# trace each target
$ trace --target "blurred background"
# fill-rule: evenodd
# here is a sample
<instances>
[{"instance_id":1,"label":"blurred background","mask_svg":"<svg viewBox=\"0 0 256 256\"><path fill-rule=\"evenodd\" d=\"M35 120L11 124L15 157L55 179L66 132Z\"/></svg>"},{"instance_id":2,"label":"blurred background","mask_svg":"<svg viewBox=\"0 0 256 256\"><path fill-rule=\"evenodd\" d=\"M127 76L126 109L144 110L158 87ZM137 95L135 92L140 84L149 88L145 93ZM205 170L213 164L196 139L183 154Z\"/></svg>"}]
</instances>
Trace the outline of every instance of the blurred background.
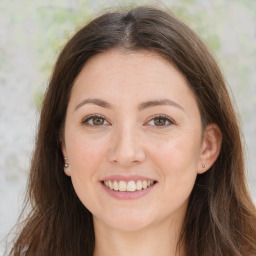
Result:
<instances>
[{"instance_id":1,"label":"blurred background","mask_svg":"<svg viewBox=\"0 0 256 256\"><path fill-rule=\"evenodd\" d=\"M256 202L256 75L256 0L183 0L149 1L84 0L0 0L0 255L3 255L3 249L6 235L16 222L20 211L25 193L26 182L37 128L39 112L44 91L48 83L52 68L59 53L67 39L71 37L78 28L97 15L114 7L124 6L126 7L144 4L151 4L169 9L198 33L214 54L223 72L236 106L237 112L241 121L244 137L249 186L255 202Z\"/></svg>"}]
</instances>

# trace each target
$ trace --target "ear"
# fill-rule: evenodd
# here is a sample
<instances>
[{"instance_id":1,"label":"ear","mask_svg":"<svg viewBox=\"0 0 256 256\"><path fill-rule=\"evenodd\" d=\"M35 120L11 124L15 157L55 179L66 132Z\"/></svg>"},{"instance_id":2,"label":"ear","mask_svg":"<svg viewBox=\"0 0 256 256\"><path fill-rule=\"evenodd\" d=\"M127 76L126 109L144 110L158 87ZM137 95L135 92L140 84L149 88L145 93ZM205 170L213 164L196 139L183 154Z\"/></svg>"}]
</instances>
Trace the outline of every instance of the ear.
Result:
<instances>
[{"instance_id":1,"label":"ear","mask_svg":"<svg viewBox=\"0 0 256 256\"><path fill-rule=\"evenodd\" d=\"M64 167L64 171L67 176L71 176L71 172L68 160L66 146L64 141L62 140L60 140L61 146L62 151L64 160L65 163L63 169ZM65 166L65 164L68 164L68 166ZM65 159L66 157L66 161Z\"/></svg>"},{"instance_id":2,"label":"ear","mask_svg":"<svg viewBox=\"0 0 256 256\"><path fill-rule=\"evenodd\" d=\"M207 171L214 163L218 157L221 149L222 139L222 135L221 131L217 125L215 124L210 124L205 128L204 133L202 145L200 157L198 163L198 174L201 174Z\"/></svg>"}]
</instances>

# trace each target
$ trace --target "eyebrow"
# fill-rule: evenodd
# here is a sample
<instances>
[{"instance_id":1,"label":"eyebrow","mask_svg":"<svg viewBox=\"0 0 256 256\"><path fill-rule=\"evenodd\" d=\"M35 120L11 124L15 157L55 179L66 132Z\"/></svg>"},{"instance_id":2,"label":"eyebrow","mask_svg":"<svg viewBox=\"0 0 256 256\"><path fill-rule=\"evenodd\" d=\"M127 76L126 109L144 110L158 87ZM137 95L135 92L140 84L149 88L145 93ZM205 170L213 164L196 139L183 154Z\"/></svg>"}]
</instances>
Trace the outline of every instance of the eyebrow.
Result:
<instances>
[{"instance_id":1,"label":"eyebrow","mask_svg":"<svg viewBox=\"0 0 256 256\"><path fill-rule=\"evenodd\" d=\"M139 103L138 110L140 111L144 110L144 109L156 106L167 106L165 105L176 107L180 109L185 112L183 107L174 101L173 101L169 99L161 99L159 100L154 100L143 102L140 105ZM114 107L109 103L101 99L95 98L89 98L84 100L75 107L75 111L82 106L88 104L93 104L101 107L110 109Z\"/></svg>"},{"instance_id":2,"label":"eyebrow","mask_svg":"<svg viewBox=\"0 0 256 256\"><path fill-rule=\"evenodd\" d=\"M84 100L75 107L75 111L82 106L88 104L92 104L97 105L104 108L112 108L112 105L109 103L103 100L95 98L89 98Z\"/></svg>"},{"instance_id":3,"label":"eyebrow","mask_svg":"<svg viewBox=\"0 0 256 256\"><path fill-rule=\"evenodd\" d=\"M158 100L154 100L141 103L138 108L140 111L150 107L159 106L167 105L170 106L176 107L184 111L184 108L180 105L174 101L173 101L169 99L162 99Z\"/></svg>"}]
</instances>

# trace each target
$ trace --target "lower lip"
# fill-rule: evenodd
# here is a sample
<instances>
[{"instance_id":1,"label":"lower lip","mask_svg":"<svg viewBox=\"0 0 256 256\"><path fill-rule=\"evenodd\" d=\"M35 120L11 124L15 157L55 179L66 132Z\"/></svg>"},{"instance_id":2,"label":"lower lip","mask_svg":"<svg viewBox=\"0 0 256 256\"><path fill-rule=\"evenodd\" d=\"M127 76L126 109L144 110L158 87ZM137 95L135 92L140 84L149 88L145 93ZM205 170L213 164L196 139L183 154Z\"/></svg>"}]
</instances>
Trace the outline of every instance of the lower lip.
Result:
<instances>
[{"instance_id":1,"label":"lower lip","mask_svg":"<svg viewBox=\"0 0 256 256\"><path fill-rule=\"evenodd\" d=\"M101 184L107 193L113 197L117 199L125 200L136 199L140 198L144 196L150 192L156 184L154 184L150 186L145 189L140 190L132 192L126 192L116 191L108 188L108 187L101 183Z\"/></svg>"}]
</instances>

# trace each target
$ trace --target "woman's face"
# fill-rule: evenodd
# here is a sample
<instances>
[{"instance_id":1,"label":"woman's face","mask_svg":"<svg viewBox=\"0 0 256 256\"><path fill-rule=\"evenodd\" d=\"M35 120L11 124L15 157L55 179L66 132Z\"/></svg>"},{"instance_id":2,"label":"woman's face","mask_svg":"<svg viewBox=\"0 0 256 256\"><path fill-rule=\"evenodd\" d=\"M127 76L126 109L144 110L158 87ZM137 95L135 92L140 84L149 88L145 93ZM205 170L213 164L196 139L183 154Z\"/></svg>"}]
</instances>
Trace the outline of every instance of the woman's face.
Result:
<instances>
[{"instance_id":1,"label":"woman's face","mask_svg":"<svg viewBox=\"0 0 256 256\"><path fill-rule=\"evenodd\" d=\"M118 50L112 50L93 57L87 62L78 76L73 86L66 116L63 149L63 153L70 165L64 172L71 177L74 188L81 202L92 212L95 224L122 230L136 230L162 223L171 223L175 221L181 221L185 213L189 196L194 185L198 170L202 169L201 155L204 149L204 143L199 111L195 98L184 77L172 64L156 54L151 52L122 52Z\"/></svg>"}]
</instances>

